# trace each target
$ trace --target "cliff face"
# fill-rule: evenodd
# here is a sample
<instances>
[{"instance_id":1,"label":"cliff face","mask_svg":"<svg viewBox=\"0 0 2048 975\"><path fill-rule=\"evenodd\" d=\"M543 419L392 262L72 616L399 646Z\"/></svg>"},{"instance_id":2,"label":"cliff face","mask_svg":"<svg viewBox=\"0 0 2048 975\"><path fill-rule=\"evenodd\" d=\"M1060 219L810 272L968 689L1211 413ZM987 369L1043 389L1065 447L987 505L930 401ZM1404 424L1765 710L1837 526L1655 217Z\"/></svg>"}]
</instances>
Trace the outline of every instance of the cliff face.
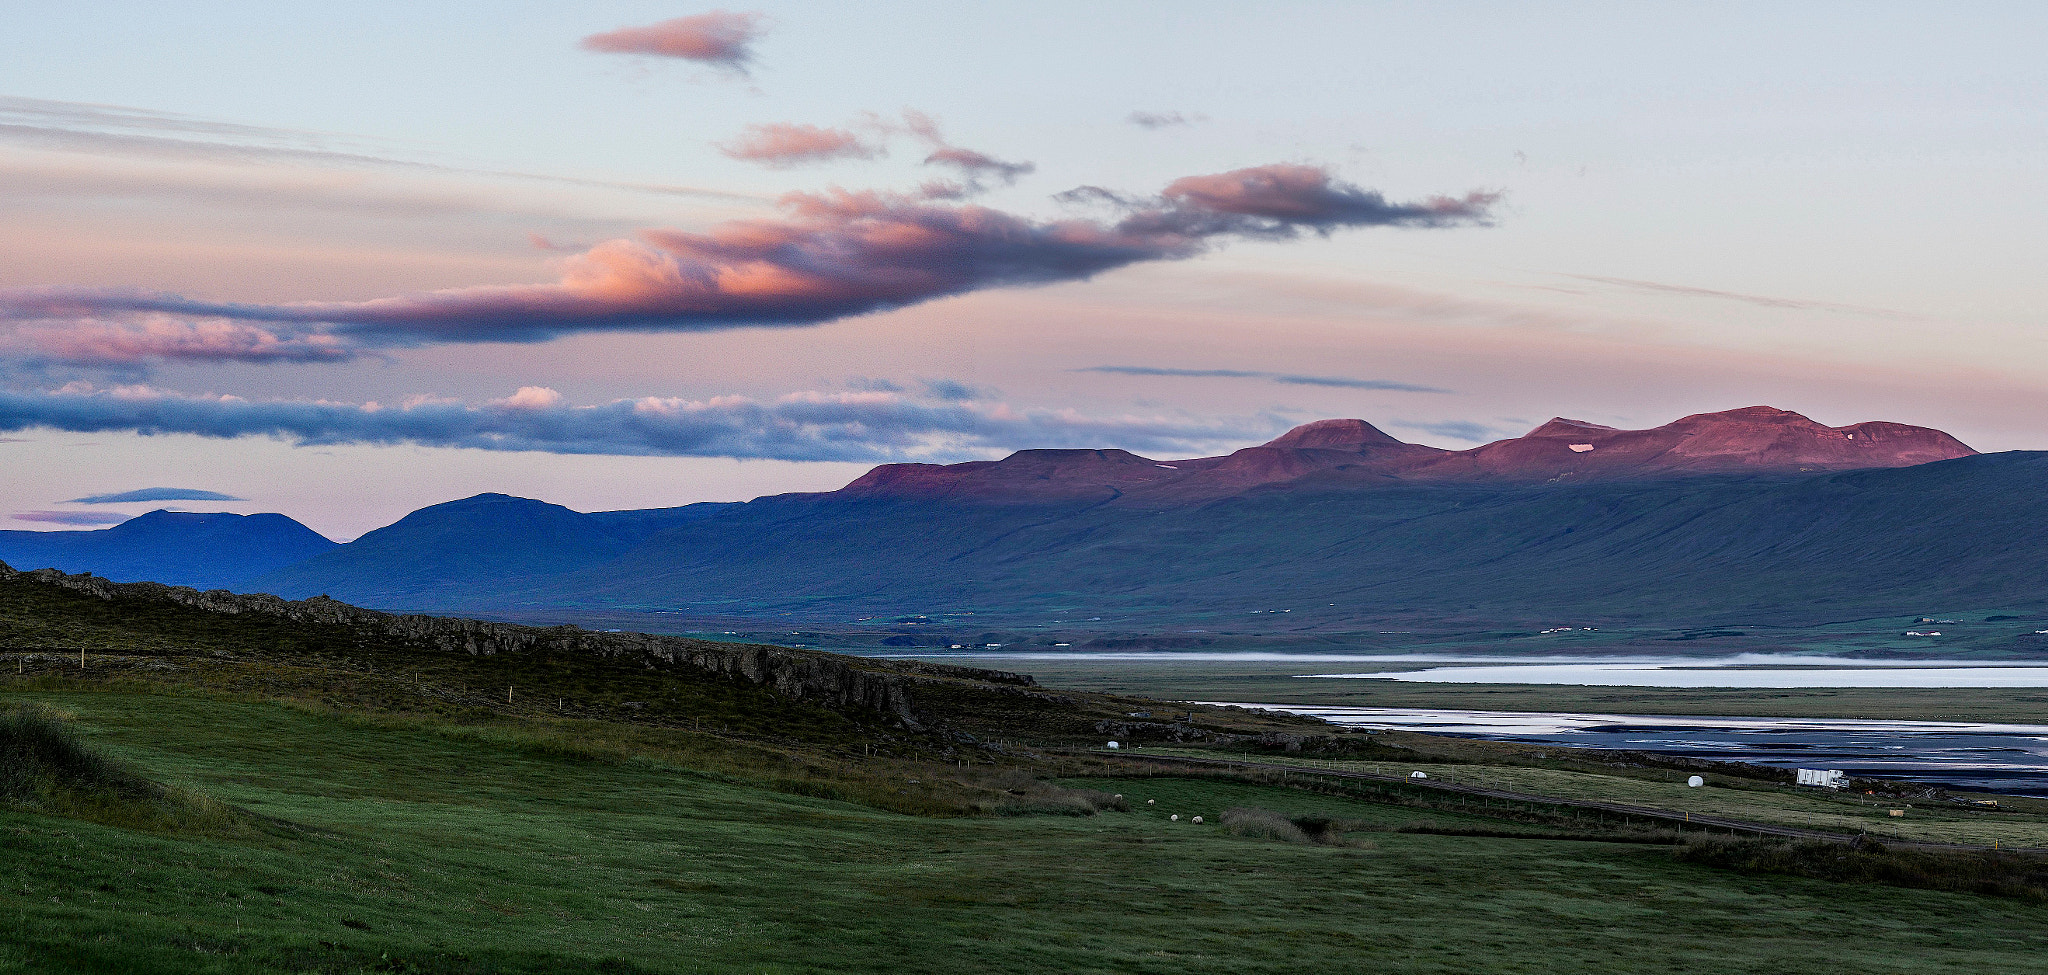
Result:
<instances>
[{"instance_id":1,"label":"cliff face","mask_svg":"<svg viewBox=\"0 0 2048 975\"><path fill-rule=\"evenodd\" d=\"M47 585L112 602L168 604L224 616L260 616L313 626L345 629L357 639L424 652L472 655L571 655L593 657L652 670L676 670L749 681L787 698L841 710L854 709L876 712L912 730L926 730L936 719L918 708L916 688L937 682L972 683L982 692L1038 695L1029 676L931 664L872 660L776 646L722 643L639 633L599 633L572 626L541 628L469 619L390 614L364 609L324 597L292 602L272 595L206 591L148 583L116 583L88 574L73 575L49 569L21 573L0 562L0 585Z\"/></svg>"}]
</instances>

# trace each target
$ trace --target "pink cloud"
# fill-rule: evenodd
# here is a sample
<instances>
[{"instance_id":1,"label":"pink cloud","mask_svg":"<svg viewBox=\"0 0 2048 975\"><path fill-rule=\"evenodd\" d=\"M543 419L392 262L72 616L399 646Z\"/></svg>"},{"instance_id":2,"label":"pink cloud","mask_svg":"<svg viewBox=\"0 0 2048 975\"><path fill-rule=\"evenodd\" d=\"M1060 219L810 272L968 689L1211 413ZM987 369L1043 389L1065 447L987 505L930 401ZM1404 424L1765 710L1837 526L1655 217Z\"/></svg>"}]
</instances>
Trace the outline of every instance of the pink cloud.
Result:
<instances>
[{"instance_id":1,"label":"pink cloud","mask_svg":"<svg viewBox=\"0 0 2048 975\"><path fill-rule=\"evenodd\" d=\"M741 76L746 75L753 59L752 44L765 31L764 16L756 12L738 13L715 10L708 13L673 19L645 26L623 28L584 37L579 45L587 50L605 53L635 54L682 59L710 65Z\"/></svg>"},{"instance_id":2,"label":"pink cloud","mask_svg":"<svg viewBox=\"0 0 2048 975\"><path fill-rule=\"evenodd\" d=\"M776 168L846 158L870 159L882 153L881 147L865 140L852 131L791 123L772 123L752 126L738 139L716 146L721 153L731 158L762 163Z\"/></svg>"},{"instance_id":3,"label":"pink cloud","mask_svg":"<svg viewBox=\"0 0 2048 975\"><path fill-rule=\"evenodd\" d=\"M1113 219L1038 220L934 195L836 190L785 195L779 217L726 222L699 233L661 228L602 243L564 260L562 278L550 284L471 287L366 301L271 305L206 302L172 296L78 289L0 290L0 319L81 318L143 313L213 318L260 326L308 326L372 345L432 341L536 341L575 331L614 329L699 331L740 327L811 325L984 289L1080 280L1133 263L1188 258L1232 239L1279 239L1362 226L1444 226L1485 221L1493 197L1484 193L1398 204L1309 166L1279 165L1177 180L1158 196L1133 198L1090 187L1068 194L1069 198L1110 203L1120 211ZM251 358L315 339L266 338L258 328L244 332L173 334L154 339L165 347L248 344ZM327 350L304 344L301 355L324 356Z\"/></svg>"},{"instance_id":4,"label":"pink cloud","mask_svg":"<svg viewBox=\"0 0 2048 975\"><path fill-rule=\"evenodd\" d=\"M98 512L78 512L40 510L19 513L11 516L13 520L24 522L58 524L74 526L101 526L117 524L129 520L131 516Z\"/></svg>"},{"instance_id":5,"label":"pink cloud","mask_svg":"<svg viewBox=\"0 0 2048 975\"><path fill-rule=\"evenodd\" d=\"M78 365L127 365L163 360L265 362L339 362L356 357L361 352L335 336L317 333L285 337L259 326L219 319L188 321L161 314L149 314L132 321L83 320L40 323L15 330L0 339L0 348L29 359Z\"/></svg>"}]
</instances>

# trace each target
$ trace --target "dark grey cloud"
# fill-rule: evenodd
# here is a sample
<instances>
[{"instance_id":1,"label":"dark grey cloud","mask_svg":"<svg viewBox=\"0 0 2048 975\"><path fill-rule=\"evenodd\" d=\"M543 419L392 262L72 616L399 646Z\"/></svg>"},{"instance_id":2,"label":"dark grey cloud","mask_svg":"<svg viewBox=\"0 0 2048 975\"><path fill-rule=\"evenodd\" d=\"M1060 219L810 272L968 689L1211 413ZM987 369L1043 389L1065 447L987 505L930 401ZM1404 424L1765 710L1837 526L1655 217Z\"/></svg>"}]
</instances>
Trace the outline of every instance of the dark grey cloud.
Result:
<instances>
[{"instance_id":1,"label":"dark grey cloud","mask_svg":"<svg viewBox=\"0 0 2048 975\"><path fill-rule=\"evenodd\" d=\"M995 391L950 379L931 379L922 381L926 394L934 399L947 402L963 402L991 398Z\"/></svg>"},{"instance_id":2,"label":"dark grey cloud","mask_svg":"<svg viewBox=\"0 0 2048 975\"><path fill-rule=\"evenodd\" d=\"M1187 369L1160 367L1107 365L1083 368L1074 371L1140 376L1208 378L1244 378L1263 379L1282 384L1318 386L1355 389L1427 393L1450 393L1447 389L1388 380L1332 376L1318 376L1231 369Z\"/></svg>"},{"instance_id":3,"label":"dark grey cloud","mask_svg":"<svg viewBox=\"0 0 2048 975\"><path fill-rule=\"evenodd\" d=\"M194 500L203 501L241 501L245 499L213 491L193 489L162 487L154 487L115 493L91 495L63 502L70 504L119 504L144 502Z\"/></svg>"},{"instance_id":4,"label":"dark grey cloud","mask_svg":"<svg viewBox=\"0 0 2048 975\"><path fill-rule=\"evenodd\" d=\"M1292 385L1302 385L1371 390L1429 393L1449 393L1447 389L1386 380L1343 377L1281 374L1272 377L1275 382Z\"/></svg>"},{"instance_id":5,"label":"dark grey cloud","mask_svg":"<svg viewBox=\"0 0 2048 975\"><path fill-rule=\"evenodd\" d=\"M703 401L646 397L585 406L567 405L554 390L530 386L505 399L478 404L429 399L394 406L179 395L141 387L98 389L76 385L52 392L0 391L0 432L42 427L75 432L126 431L147 435L184 434L217 438L265 436L300 445L404 445L578 454L723 457L818 461L962 460L1029 447L1122 447L1140 452L1189 453L1270 437L1289 425L1276 416L1212 420L1171 417L1089 417L1071 411L1018 409L1002 403L951 401L878 392L800 393L763 401L728 396Z\"/></svg>"},{"instance_id":6,"label":"dark grey cloud","mask_svg":"<svg viewBox=\"0 0 2048 975\"><path fill-rule=\"evenodd\" d=\"M1035 164L1030 162L1016 162L1001 160L979 151L953 146L945 146L934 151L924 159L925 164L949 167L972 179L992 177L1007 185L1015 183L1018 179L1035 171Z\"/></svg>"},{"instance_id":7,"label":"dark grey cloud","mask_svg":"<svg viewBox=\"0 0 2048 975\"><path fill-rule=\"evenodd\" d=\"M1155 129L1190 125L1207 120L1206 116L1198 113L1191 115L1176 111L1152 111L1138 110L1130 113L1125 119L1129 123L1147 129Z\"/></svg>"}]
</instances>

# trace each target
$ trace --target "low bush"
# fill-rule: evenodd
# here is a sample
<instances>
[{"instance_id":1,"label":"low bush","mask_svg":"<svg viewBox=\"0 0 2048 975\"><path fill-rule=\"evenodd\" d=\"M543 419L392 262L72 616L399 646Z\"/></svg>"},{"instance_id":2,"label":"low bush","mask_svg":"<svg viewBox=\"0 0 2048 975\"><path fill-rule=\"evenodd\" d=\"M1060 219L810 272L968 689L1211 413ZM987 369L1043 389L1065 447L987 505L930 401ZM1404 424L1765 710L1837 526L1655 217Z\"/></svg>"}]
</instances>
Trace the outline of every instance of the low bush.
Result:
<instances>
[{"instance_id":1,"label":"low bush","mask_svg":"<svg viewBox=\"0 0 2048 975\"><path fill-rule=\"evenodd\" d=\"M0 711L0 799L20 803L35 803L47 798L52 791L84 791L122 793L147 792L152 784L128 774L116 763L88 747L70 724L48 709L34 704Z\"/></svg>"},{"instance_id":2,"label":"low bush","mask_svg":"<svg viewBox=\"0 0 2048 975\"><path fill-rule=\"evenodd\" d=\"M1277 812L1257 807L1234 807L1223 812L1219 821L1224 830L1234 835L1292 843L1308 843L1313 842L1308 834L1287 817Z\"/></svg>"},{"instance_id":3,"label":"low bush","mask_svg":"<svg viewBox=\"0 0 2048 975\"><path fill-rule=\"evenodd\" d=\"M1372 843L1348 837L1347 833L1359 829L1361 825L1317 816L1290 816L1274 811L1257 807L1234 807L1224 811L1219 819L1220 825L1232 835L1294 843L1361 848L1372 848Z\"/></svg>"},{"instance_id":4,"label":"low bush","mask_svg":"<svg viewBox=\"0 0 2048 975\"><path fill-rule=\"evenodd\" d=\"M198 830L211 832L248 826L247 817L211 798L155 783L89 746L71 723L52 710L33 704L0 710L0 804L123 827L163 831Z\"/></svg>"}]
</instances>

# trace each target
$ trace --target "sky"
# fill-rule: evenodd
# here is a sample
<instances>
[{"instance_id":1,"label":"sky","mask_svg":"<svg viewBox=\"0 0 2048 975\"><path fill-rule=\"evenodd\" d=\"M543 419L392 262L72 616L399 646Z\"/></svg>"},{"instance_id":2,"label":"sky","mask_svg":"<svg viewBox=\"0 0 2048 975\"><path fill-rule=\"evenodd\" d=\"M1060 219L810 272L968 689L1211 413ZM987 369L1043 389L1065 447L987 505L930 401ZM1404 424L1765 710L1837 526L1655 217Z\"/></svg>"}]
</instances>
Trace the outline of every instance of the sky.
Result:
<instances>
[{"instance_id":1,"label":"sky","mask_svg":"<svg viewBox=\"0 0 2048 975\"><path fill-rule=\"evenodd\" d=\"M1942 428L1981 450L2047 449L2048 67L2035 49L2048 24L2041 4L1207 3L770 3L720 8L648 3L42 4L11 13L0 46L0 527L97 528L154 508L284 513L345 540L425 505L493 490L599 511L835 488L878 462L984 460L1029 447L1121 447L1159 458L1224 454L1319 417L1361 417L1403 439L1457 449L1523 433L1553 416L1646 428L1689 414L1767 403L1835 425L1879 418Z\"/></svg>"}]
</instances>

